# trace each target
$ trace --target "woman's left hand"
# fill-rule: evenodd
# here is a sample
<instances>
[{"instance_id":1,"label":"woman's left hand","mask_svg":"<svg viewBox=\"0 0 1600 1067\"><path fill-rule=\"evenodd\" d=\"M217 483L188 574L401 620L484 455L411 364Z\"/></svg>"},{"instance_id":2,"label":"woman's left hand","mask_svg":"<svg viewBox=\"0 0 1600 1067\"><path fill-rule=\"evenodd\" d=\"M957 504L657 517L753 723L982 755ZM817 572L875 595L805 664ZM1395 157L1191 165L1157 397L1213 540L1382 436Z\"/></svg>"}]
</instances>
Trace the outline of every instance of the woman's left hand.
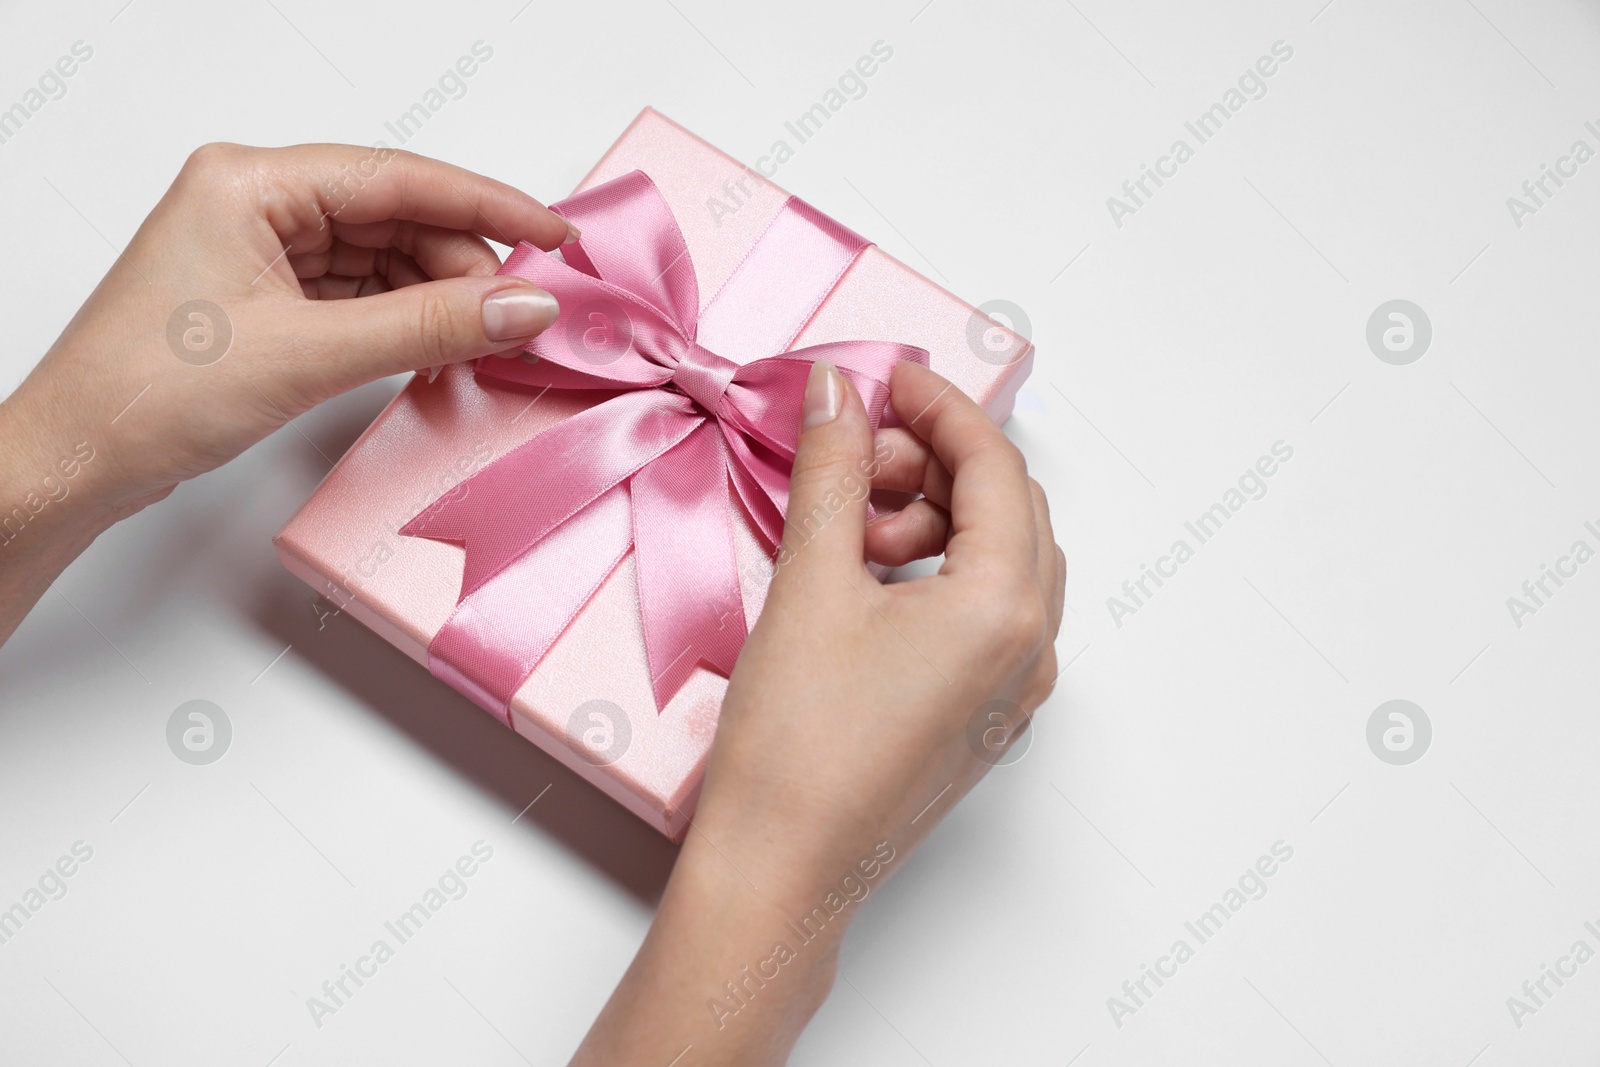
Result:
<instances>
[{"instance_id":1,"label":"woman's left hand","mask_svg":"<svg viewBox=\"0 0 1600 1067\"><path fill-rule=\"evenodd\" d=\"M373 379L518 348L553 322L558 308L550 295L519 278L495 275L501 262L484 238L554 249L574 233L563 219L511 187L440 162L389 149L319 144L270 150L215 143L196 150L110 271L27 381L5 402L0 461L24 481L78 451L93 450L73 491L109 522L168 494L177 483L223 464L316 403Z\"/></svg>"}]
</instances>

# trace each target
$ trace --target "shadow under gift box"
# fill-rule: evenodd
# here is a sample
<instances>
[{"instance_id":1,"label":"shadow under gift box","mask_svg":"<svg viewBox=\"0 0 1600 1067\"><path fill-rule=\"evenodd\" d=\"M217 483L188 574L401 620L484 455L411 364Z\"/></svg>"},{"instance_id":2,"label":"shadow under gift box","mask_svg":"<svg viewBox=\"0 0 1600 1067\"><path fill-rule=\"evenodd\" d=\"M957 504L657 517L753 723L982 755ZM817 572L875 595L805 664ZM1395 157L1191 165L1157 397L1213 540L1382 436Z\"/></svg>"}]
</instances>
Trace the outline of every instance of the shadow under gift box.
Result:
<instances>
[{"instance_id":1,"label":"shadow under gift box","mask_svg":"<svg viewBox=\"0 0 1600 1067\"><path fill-rule=\"evenodd\" d=\"M611 394L553 389L543 393L477 381L469 364L447 367L434 384L417 375L372 423L273 541L287 569L424 666L430 643L455 608L463 574L464 550L457 544L399 535L398 529L459 482L552 425L604 400ZM670 838L680 839L693 812L727 680L702 666L659 713L653 697L631 551L566 629L511 701L512 727ZM829 341L882 339L928 350L931 366L1003 423L1033 362L1032 345L872 245L854 261L790 346L795 349ZM790 194L648 107L639 115L575 191L579 192L637 169L648 174L671 206L694 264L703 303L711 299L782 208ZM735 546L747 623L755 625L773 567L734 494Z\"/></svg>"}]
</instances>

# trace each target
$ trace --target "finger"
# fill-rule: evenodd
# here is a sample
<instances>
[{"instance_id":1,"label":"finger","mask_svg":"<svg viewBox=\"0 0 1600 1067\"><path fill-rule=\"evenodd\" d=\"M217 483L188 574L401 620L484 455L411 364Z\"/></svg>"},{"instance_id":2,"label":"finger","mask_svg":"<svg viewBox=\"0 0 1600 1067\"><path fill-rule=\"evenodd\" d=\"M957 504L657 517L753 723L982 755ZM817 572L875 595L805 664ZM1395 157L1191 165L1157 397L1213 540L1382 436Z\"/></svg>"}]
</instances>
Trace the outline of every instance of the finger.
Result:
<instances>
[{"instance_id":1,"label":"finger","mask_svg":"<svg viewBox=\"0 0 1600 1067\"><path fill-rule=\"evenodd\" d=\"M388 249L362 248L337 239L326 252L329 273L353 277L386 272Z\"/></svg>"},{"instance_id":2,"label":"finger","mask_svg":"<svg viewBox=\"0 0 1600 1067\"><path fill-rule=\"evenodd\" d=\"M326 273L355 278L382 272L390 249L363 247L336 240L323 249L302 254L291 254L287 259L298 277L307 278Z\"/></svg>"},{"instance_id":3,"label":"finger","mask_svg":"<svg viewBox=\"0 0 1600 1067\"><path fill-rule=\"evenodd\" d=\"M437 278L468 276L492 276L500 263L487 244L475 235L422 227L419 231L390 246L369 247L336 238L325 250L287 257L298 279L307 279L330 273L354 279L381 273L392 289Z\"/></svg>"},{"instance_id":4,"label":"finger","mask_svg":"<svg viewBox=\"0 0 1600 1067\"><path fill-rule=\"evenodd\" d=\"M859 395L830 362L819 360L812 367L805 387L803 424L792 472L786 521L775 589L798 583L811 585L814 579L832 574L842 575L856 584L865 576L863 547L870 482L865 472L871 465L871 426Z\"/></svg>"},{"instance_id":5,"label":"finger","mask_svg":"<svg viewBox=\"0 0 1600 1067\"><path fill-rule=\"evenodd\" d=\"M432 278L494 274L500 267L500 259L483 238L473 233L396 220L359 224L334 223L333 231L338 241L349 246L372 249L396 248L415 259Z\"/></svg>"},{"instance_id":6,"label":"finger","mask_svg":"<svg viewBox=\"0 0 1600 1067\"><path fill-rule=\"evenodd\" d=\"M329 272L333 256L331 243L327 248L309 252L289 254L286 259L297 279L313 279Z\"/></svg>"},{"instance_id":7,"label":"finger","mask_svg":"<svg viewBox=\"0 0 1600 1067\"><path fill-rule=\"evenodd\" d=\"M462 276L492 277L500 268L501 262L486 240L476 234L430 227L421 227L416 230L410 247L398 246L408 255L431 277L435 279Z\"/></svg>"},{"instance_id":8,"label":"finger","mask_svg":"<svg viewBox=\"0 0 1600 1067\"><path fill-rule=\"evenodd\" d=\"M308 376L312 391L327 396L383 376L471 359L524 344L553 323L558 311L554 297L525 281L511 276L483 278L469 277L425 281L361 299L300 304L293 313L303 319L294 326L301 336L315 339L306 349L310 365L285 367L284 373ZM317 279L319 287L334 276Z\"/></svg>"},{"instance_id":9,"label":"finger","mask_svg":"<svg viewBox=\"0 0 1600 1067\"><path fill-rule=\"evenodd\" d=\"M369 274L358 277L330 274L325 274L314 278L301 279L302 290L309 299L326 301L347 300L359 297L367 297L389 292L393 288L384 276L377 274Z\"/></svg>"},{"instance_id":10,"label":"finger","mask_svg":"<svg viewBox=\"0 0 1600 1067\"><path fill-rule=\"evenodd\" d=\"M282 164L268 171L298 232L317 228L325 217L352 224L401 219L453 230L469 231L510 246L524 240L548 251L576 236L569 224L536 200L503 183L439 161L394 149L332 144L311 144L267 151L267 162ZM304 205L314 207L317 218L306 216Z\"/></svg>"},{"instance_id":11,"label":"finger","mask_svg":"<svg viewBox=\"0 0 1600 1067\"><path fill-rule=\"evenodd\" d=\"M949 512L925 498L919 498L900 510L869 523L865 531L865 549L868 560L891 568L901 566L910 562L940 554L945 550L950 530Z\"/></svg>"},{"instance_id":12,"label":"finger","mask_svg":"<svg viewBox=\"0 0 1600 1067\"><path fill-rule=\"evenodd\" d=\"M434 280L434 276L422 268L414 258L398 250L390 249L380 254L377 273L381 274L391 288L398 289L406 286L423 284Z\"/></svg>"},{"instance_id":13,"label":"finger","mask_svg":"<svg viewBox=\"0 0 1600 1067\"><path fill-rule=\"evenodd\" d=\"M302 255L292 255L287 258L297 277L304 279L317 277L326 274L352 279L360 279L376 274L388 275L389 259L394 250L387 248L380 249L362 248L335 241L323 250Z\"/></svg>"},{"instance_id":14,"label":"finger","mask_svg":"<svg viewBox=\"0 0 1600 1067\"><path fill-rule=\"evenodd\" d=\"M955 573L973 564L986 573L1000 571L1023 583L1035 577L1036 531L1025 463L1020 453L982 409L942 377L916 363L902 362L895 368L891 381L891 404L906 426L927 444L952 477L950 500L952 534L941 573Z\"/></svg>"},{"instance_id":15,"label":"finger","mask_svg":"<svg viewBox=\"0 0 1600 1067\"><path fill-rule=\"evenodd\" d=\"M874 442L874 453L879 466L873 480L874 488L921 494L943 507L949 507L951 476L925 442L908 430L896 427L878 430Z\"/></svg>"}]
</instances>

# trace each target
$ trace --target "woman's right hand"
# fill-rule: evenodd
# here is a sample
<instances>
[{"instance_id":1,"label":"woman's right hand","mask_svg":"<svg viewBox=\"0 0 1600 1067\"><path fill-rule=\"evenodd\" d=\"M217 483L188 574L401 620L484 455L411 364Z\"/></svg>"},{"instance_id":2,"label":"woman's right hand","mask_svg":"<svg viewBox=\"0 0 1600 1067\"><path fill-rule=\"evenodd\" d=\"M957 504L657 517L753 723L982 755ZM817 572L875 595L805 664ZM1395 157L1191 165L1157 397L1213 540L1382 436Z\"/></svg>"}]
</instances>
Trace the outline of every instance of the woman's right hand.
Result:
<instances>
[{"instance_id":1,"label":"woman's right hand","mask_svg":"<svg viewBox=\"0 0 1600 1067\"><path fill-rule=\"evenodd\" d=\"M779 568L760 619L745 644L726 695L697 813L645 943L572 1062L579 1067L611 1063L781 1064L834 984L840 940L867 896L996 761L1052 687L1057 673L1053 644L1062 618L1065 568L1042 493L1017 450L978 406L933 372L907 362L893 373L891 403L909 430L885 431L875 444L861 400L834 368L821 363L811 372ZM866 559L895 565L944 552L939 573L885 586L867 570ZM893 517L867 525L867 483L926 495Z\"/></svg>"},{"instance_id":2,"label":"woman's right hand","mask_svg":"<svg viewBox=\"0 0 1600 1067\"><path fill-rule=\"evenodd\" d=\"M938 375L913 363L902 363L891 380L891 403L907 429L882 431L875 445L861 399L836 370L819 364L807 385L806 420L793 473L784 548L763 614L745 644L724 703L696 825L763 892L785 906L804 910L884 842L897 858L906 855L994 763L1052 689L1058 670L1053 646L1063 612L1065 560L1053 536L1046 499L1018 450L980 407ZM878 487L926 494L902 512L868 526L864 471ZM943 552L939 573L894 584L882 584L868 571L864 558L895 564Z\"/></svg>"}]
</instances>

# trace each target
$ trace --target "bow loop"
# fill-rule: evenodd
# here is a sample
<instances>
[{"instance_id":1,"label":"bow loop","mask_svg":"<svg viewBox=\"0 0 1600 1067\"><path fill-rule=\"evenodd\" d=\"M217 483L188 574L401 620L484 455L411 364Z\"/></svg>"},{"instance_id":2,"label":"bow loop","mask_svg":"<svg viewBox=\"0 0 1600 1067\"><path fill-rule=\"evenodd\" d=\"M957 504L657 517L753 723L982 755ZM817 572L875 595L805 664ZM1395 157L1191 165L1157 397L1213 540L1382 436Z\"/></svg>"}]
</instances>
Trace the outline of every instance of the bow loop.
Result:
<instances>
[{"instance_id":1,"label":"bow loop","mask_svg":"<svg viewBox=\"0 0 1600 1067\"><path fill-rule=\"evenodd\" d=\"M700 307L699 286L687 245L665 200L648 175L636 170L553 205L551 209L590 236L561 249L566 261L582 273L606 280L658 310L659 314L680 326L684 335L692 339Z\"/></svg>"},{"instance_id":2,"label":"bow loop","mask_svg":"<svg viewBox=\"0 0 1600 1067\"><path fill-rule=\"evenodd\" d=\"M621 389L658 387L671 379L672 369L692 345L693 319L686 325L643 298L607 279L590 276L556 257L524 244L515 248L500 271L527 279L555 296L561 310L555 323L523 349L532 359L482 358L477 365L478 376L542 386Z\"/></svg>"}]
</instances>

